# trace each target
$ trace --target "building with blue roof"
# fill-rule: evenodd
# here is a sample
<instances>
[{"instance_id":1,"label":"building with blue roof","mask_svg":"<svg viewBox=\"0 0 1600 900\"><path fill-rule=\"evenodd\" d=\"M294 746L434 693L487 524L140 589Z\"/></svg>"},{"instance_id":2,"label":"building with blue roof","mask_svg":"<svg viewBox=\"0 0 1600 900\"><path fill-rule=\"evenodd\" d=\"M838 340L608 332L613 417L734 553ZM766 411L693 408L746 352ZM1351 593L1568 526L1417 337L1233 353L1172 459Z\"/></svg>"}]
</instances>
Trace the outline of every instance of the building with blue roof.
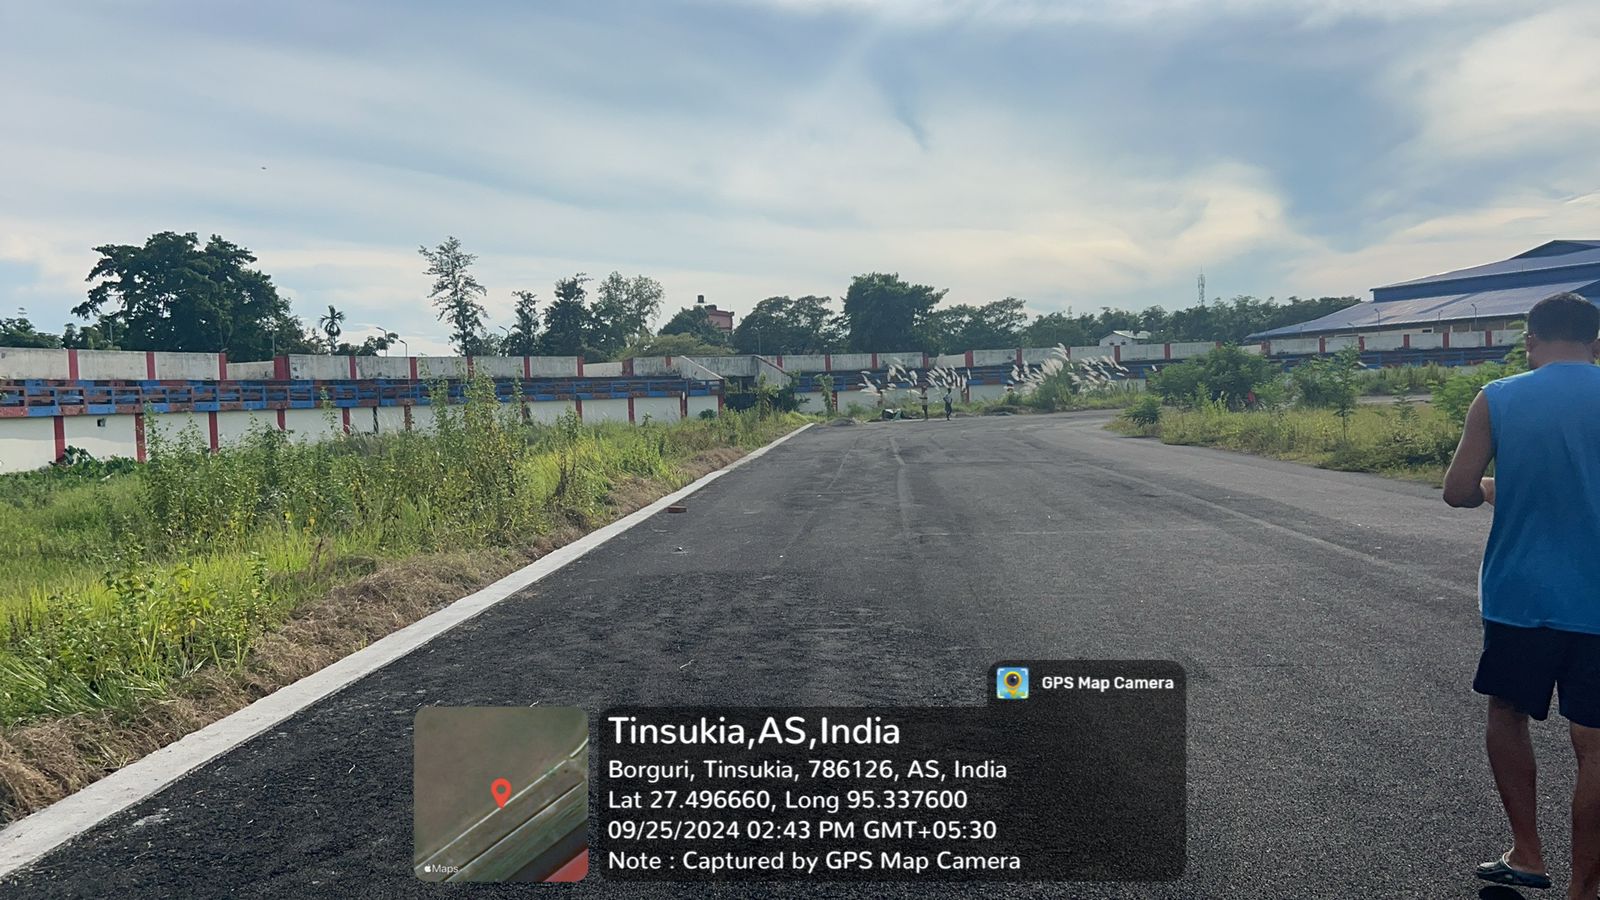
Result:
<instances>
[{"instance_id":1,"label":"building with blue roof","mask_svg":"<svg viewBox=\"0 0 1600 900\"><path fill-rule=\"evenodd\" d=\"M1249 335L1249 341L1390 331L1414 333L1459 332L1507 328L1524 317L1535 303L1553 294L1571 291L1600 304L1600 240L1555 240L1505 260L1374 288L1373 299L1307 322Z\"/></svg>"}]
</instances>

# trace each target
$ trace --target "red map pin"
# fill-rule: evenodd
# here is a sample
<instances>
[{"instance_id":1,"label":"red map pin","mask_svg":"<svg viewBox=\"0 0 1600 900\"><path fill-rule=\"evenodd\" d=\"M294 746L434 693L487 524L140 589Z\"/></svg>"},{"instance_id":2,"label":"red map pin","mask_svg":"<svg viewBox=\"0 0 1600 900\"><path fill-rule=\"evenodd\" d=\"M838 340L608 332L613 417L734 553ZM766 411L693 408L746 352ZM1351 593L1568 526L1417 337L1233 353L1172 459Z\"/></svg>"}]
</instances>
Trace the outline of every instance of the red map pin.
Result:
<instances>
[{"instance_id":1,"label":"red map pin","mask_svg":"<svg viewBox=\"0 0 1600 900\"><path fill-rule=\"evenodd\" d=\"M503 809L510 797L512 788L510 781L505 778L496 778L491 785L491 792L496 803L499 808Z\"/></svg>"}]
</instances>

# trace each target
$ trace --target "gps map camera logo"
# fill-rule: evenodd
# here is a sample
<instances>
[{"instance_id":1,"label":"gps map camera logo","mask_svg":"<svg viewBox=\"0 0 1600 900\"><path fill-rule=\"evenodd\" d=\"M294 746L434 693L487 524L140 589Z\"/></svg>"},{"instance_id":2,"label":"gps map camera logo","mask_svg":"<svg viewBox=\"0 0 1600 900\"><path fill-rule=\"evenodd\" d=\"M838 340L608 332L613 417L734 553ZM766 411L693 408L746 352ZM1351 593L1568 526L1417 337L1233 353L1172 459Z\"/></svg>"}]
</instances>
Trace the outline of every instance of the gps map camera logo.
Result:
<instances>
[{"instance_id":1,"label":"gps map camera logo","mask_svg":"<svg viewBox=\"0 0 1600 900\"><path fill-rule=\"evenodd\" d=\"M1002 667L997 670L996 689L998 699L1028 699L1029 672L1027 668L1008 667Z\"/></svg>"}]
</instances>

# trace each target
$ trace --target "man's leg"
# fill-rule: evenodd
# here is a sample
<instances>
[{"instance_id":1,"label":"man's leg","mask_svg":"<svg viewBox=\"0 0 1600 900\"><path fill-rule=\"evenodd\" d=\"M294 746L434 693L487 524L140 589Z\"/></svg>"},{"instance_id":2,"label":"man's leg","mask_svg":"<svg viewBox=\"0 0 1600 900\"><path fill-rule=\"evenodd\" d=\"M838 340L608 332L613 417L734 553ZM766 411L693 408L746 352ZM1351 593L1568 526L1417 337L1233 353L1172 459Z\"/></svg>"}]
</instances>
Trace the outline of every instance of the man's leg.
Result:
<instances>
[{"instance_id":1,"label":"man's leg","mask_svg":"<svg viewBox=\"0 0 1600 900\"><path fill-rule=\"evenodd\" d=\"M1572 806L1572 879L1569 897L1581 900L1593 900L1600 892L1600 729L1574 724L1570 725L1572 742L1578 761L1578 774Z\"/></svg>"},{"instance_id":2,"label":"man's leg","mask_svg":"<svg viewBox=\"0 0 1600 900\"><path fill-rule=\"evenodd\" d=\"M1486 731L1486 747L1495 781L1512 830L1514 844L1507 861L1512 867L1527 872L1544 873L1546 869L1537 828L1536 805L1536 787L1537 769L1529 729L1529 717L1501 698L1490 697Z\"/></svg>"}]
</instances>

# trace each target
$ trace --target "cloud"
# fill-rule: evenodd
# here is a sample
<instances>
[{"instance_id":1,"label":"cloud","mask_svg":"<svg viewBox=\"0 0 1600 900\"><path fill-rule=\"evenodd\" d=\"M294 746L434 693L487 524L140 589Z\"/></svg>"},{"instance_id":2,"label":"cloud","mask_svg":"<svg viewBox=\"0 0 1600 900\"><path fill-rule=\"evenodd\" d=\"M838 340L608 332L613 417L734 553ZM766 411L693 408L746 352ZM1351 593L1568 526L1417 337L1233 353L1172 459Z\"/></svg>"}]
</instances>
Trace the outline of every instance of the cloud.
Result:
<instances>
[{"instance_id":1,"label":"cloud","mask_svg":"<svg viewBox=\"0 0 1600 900\"><path fill-rule=\"evenodd\" d=\"M152 7L137 17L33 6L17 24L38 40L0 37L0 77L24 88L0 93L0 116L30 125L0 134L0 166L23 175L0 182L0 259L26 268L29 313L53 322L81 298L96 243L137 243L156 230L216 232L250 248L308 322L330 302L346 311L352 339L382 326L439 353L448 333L429 310L418 247L457 234L479 258L492 323L509 323L512 288L539 291L572 272L650 274L667 288L666 314L699 295L740 313L770 294L842 294L853 274L884 270L949 289L952 302L1022 296L1034 307L1188 304L1194 273L1202 269L1246 293L1344 293L1416 274L1416 264L1468 265L1536 244L1529 234L1584 225L1555 211L1562 198L1593 188L1594 163L1579 141L1600 102L1577 91L1593 62L1540 59L1539 41L1566 48L1594 17L1564 8L1528 17L1480 2L1254 0L1049 3L988 0L752 0L631 7L625 29L606 0L556 13L521 6L439 20L428 10L393 7L382 37L370 32L361 9L286 3L195 18L181 5ZM1583 119L1550 141L1508 142L1495 122L1541 123L1564 115ZM1483 169L1475 156L1421 151L1461 143L1494 149L1500 170ZM1515 109L1515 94L1539 87L1548 94ZM1473 91L1490 91L1484 110L1473 108Z\"/></svg>"},{"instance_id":2,"label":"cloud","mask_svg":"<svg viewBox=\"0 0 1600 900\"><path fill-rule=\"evenodd\" d=\"M1288 281L1298 285L1320 285L1329 292L1334 285L1362 284L1366 289L1504 259L1554 239L1593 239L1600 216L1600 191L1562 198L1517 192L1509 193L1483 207L1436 216L1403 226L1358 249L1344 252L1325 249L1308 253L1288 268Z\"/></svg>"},{"instance_id":3,"label":"cloud","mask_svg":"<svg viewBox=\"0 0 1600 900\"><path fill-rule=\"evenodd\" d=\"M1293 16L1309 25L1326 25L1349 17L1389 20L1494 9L1498 4L1487 0L723 0L729 3L806 14L849 13L917 23L939 23L958 20L1006 25L1037 23L1091 23L1138 24L1175 17L1203 16L1208 18L1260 16L1264 14Z\"/></svg>"},{"instance_id":4,"label":"cloud","mask_svg":"<svg viewBox=\"0 0 1600 900\"><path fill-rule=\"evenodd\" d=\"M1600 5L1586 2L1559 5L1457 42L1444 40L1398 63L1388 81L1394 96L1412 106L1422 123L1413 152L1420 160L1530 154L1541 157L1578 147L1591 147L1600 134L1600 56L1593 51L1600 38Z\"/></svg>"}]
</instances>

